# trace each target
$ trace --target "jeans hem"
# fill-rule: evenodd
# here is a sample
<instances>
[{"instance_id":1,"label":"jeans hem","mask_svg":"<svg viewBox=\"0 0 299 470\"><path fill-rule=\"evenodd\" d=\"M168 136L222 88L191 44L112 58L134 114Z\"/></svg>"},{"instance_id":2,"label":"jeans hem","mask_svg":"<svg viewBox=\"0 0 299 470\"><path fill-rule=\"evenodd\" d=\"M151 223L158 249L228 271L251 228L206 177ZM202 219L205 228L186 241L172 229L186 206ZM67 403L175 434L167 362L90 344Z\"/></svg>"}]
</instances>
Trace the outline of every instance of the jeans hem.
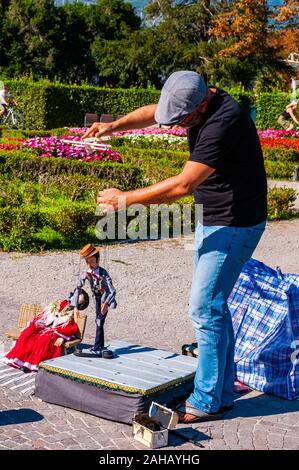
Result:
<instances>
[{"instance_id":1,"label":"jeans hem","mask_svg":"<svg viewBox=\"0 0 299 470\"><path fill-rule=\"evenodd\" d=\"M196 402L195 404L193 400L188 398L186 401L192 406L197 409L204 412L205 413L214 413L218 412L220 408L218 409L206 409L205 407L199 406L198 406Z\"/></svg>"}]
</instances>

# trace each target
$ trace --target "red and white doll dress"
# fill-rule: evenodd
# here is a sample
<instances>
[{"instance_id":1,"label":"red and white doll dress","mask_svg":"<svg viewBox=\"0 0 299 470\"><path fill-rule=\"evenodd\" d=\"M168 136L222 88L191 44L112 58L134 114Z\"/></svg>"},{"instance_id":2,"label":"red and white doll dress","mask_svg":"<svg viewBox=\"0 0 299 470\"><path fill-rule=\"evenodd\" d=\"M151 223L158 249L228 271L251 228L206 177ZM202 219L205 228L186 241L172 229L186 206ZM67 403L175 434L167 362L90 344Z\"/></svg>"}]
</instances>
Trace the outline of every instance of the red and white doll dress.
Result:
<instances>
[{"instance_id":1,"label":"red and white doll dress","mask_svg":"<svg viewBox=\"0 0 299 470\"><path fill-rule=\"evenodd\" d=\"M3 360L3 363L18 368L25 368L33 371L37 371L40 362L53 358L61 356L63 351L63 344L60 346L55 346L55 343L58 338L63 338L66 342L75 338L78 331L78 327L74 320L73 313L68 300L63 300L52 303L44 309L41 313L36 316L22 332L15 345Z\"/></svg>"}]
</instances>

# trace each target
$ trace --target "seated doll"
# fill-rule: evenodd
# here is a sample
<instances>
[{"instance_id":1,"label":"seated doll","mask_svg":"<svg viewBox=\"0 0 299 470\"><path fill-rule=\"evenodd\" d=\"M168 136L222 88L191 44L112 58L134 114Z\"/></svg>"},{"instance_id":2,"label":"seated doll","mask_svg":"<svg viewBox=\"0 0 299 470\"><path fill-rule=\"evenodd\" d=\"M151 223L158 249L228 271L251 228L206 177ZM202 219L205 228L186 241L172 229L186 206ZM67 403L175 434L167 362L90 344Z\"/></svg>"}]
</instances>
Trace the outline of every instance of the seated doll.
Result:
<instances>
[{"instance_id":1,"label":"seated doll","mask_svg":"<svg viewBox=\"0 0 299 470\"><path fill-rule=\"evenodd\" d=\"M24 372L37 371L40 362L57 357L62 355L64 342L75 338L78 332L78 328L74 314L74 308L70 304L70 300L58 300L48 305L41 313L36 316L22 332L15 345L3 360L4 364L17 368L23 369ZM78 301L78 310L84 310L89 305L89 295L82 289Z\"/></svg>"}]
</instances>

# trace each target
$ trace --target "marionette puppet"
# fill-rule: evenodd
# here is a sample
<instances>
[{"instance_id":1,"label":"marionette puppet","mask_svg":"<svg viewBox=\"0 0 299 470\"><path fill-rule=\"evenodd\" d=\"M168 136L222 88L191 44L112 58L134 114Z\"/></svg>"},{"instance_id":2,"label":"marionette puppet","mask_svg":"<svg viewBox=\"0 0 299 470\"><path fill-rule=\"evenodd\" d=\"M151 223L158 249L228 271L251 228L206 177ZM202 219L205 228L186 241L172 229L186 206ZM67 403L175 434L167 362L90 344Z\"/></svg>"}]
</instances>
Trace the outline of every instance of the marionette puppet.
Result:
<instances>
[{"instance_id":1,"label":"marionette puppet","mask_svg":"<svg viewBox=\"0 0 299 470\"><path fill-rule=\"evenodd\" d=\"M104 337L104 326L109 308L115 309L117 305L115 297L116 295L116 291L113 285L111 278L106 270L99 265L100 253L99 254L100 248L87 243L80 252L81 257L85 259L88 269L80 278L72 298L71 304L76 308L77 299L86 281L89 283L91 289L96 311L96 334L94 347L77 350L74 354L78 356L93 357L98 357L108 359L113 358L113 353L109 349L105 348Z\"/></svg>"},{"instance_id":2,"label":"marionette puppet","mask_svg":"<svg viewBox=\"0 0 299 470\"><path fill-rule=\"evenodd\" d=\"M66 300L58 300L50 304L35 317L22 332L15 345L3 360L4 364L21 369L26 372L38 371L38 365L43 361L61 356L63 352L63 346L64 342L75 339L78 332L78 327L76 321L77 312L75 313L74 308L71 304L70 299ZM87 308L89 301L89 295L82 289L78 301L78 311Z\"/></svg>"}]
</instances>

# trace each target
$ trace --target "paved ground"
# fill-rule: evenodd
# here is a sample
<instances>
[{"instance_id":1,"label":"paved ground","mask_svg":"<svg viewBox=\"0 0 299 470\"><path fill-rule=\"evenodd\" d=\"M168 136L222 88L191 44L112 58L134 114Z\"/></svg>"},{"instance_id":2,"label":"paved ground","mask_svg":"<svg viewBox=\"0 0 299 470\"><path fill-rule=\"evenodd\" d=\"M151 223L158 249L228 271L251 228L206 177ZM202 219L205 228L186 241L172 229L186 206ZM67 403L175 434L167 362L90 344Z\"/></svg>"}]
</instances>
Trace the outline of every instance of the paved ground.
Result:
<instances>
[{"instance_id":1,"label":"paved ground","mask_svg":"<svg viewBox=\"0 0 299 470\"><path fill-rule=\"evenodd\" d=\"M182 239L115 246L102 254L102 262L111 273L118 291L119 308L114 312L110 311L107 323L107 337L121 339L179 352L182 344L193 340L192 327L187 315L187 298L192 269L192 252L186 250ZM144 448L132 440L130 426L110 422L78 412L40 402L34 397L27 397L0 386L0 449L127 449ZM255 392L244 395L238 395L235 409L226 415L225 420L206 424L194 425L194 430L207 449L299 449L299 401L290 402ZM20 303L27 302L45 304L56 298L61 298L70 292L82 267L77 253L65 252L34 256L0 253L0 271L5 275L0 290L0 335L16 324ZM268 223L265 235L253 256L273 267L279 265L284 272L298 272L299 260L299 219L289 222ZM93 312L90 308L86 339L91 341L94 333ZM173 437L170 442L170 448L189 449L194 447Z\"/></svg>"}]
</instances>

